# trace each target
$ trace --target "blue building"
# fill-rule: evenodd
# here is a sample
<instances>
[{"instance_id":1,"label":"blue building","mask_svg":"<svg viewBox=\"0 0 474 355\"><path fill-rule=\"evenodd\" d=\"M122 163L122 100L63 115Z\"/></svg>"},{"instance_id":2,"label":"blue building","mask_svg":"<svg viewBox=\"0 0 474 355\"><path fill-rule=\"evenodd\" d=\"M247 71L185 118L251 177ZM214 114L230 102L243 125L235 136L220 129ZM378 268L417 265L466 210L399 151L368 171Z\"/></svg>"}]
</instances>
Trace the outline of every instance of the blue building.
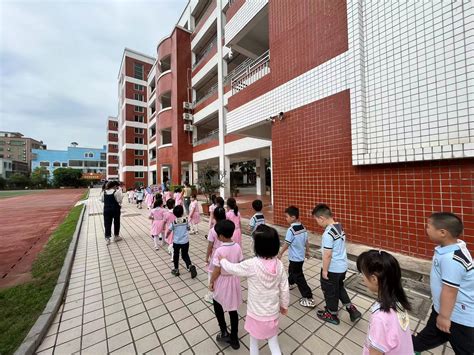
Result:
<instances>
[{"instance_id":1,"label":"blue building","mask_svg":"<svg viewBox=\"0 0 474 355\"><path fill-rule=\"evenodd\" d=\"M106 172L106 145L99 149L100 148L92 148L78 147L74 145L67 148L67 150L48 150L33 149L32 171L37 167L44 167L50 172L50 178L52 178L54 170L60 167L68 167L81 170L86 178L88 175L90 178L94 177L98 178L102 174L105 178Z\"/></svg>"}]
</instances>

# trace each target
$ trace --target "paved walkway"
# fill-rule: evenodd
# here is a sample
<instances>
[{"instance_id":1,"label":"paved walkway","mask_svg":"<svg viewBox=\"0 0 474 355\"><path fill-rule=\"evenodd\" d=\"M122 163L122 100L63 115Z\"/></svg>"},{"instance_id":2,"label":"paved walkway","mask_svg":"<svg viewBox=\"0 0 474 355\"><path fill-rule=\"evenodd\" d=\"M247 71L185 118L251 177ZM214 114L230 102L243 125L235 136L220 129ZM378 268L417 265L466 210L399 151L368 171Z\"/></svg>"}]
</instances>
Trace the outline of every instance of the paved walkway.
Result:
<instances>
[{"instance_id":1,"label":"paved walkway","mask_svg":"<svg viewBox=\"0 0 474 355\"><path fill-rule=\"evenodd\" d=\"M83 225L66 299L38 352L42 354L69 354L73 353L92 354L114 353L131 354L138 353L165 354L248 354L249 337L243 328L246 304L239 309L241 349L237 352L214 342L218 327L211 306L202 300L207 288L207 275L203 268L207 242L204 237L205 223L201 225L202 233L198 236L191 236L190 256L198 268L198 277L194 280L181 268L181 277L173 277L170 273L171 265L169 256L163 250L155 251L149 235L149 222L146 210L139 210L125 202L122 214L122 233L124 240L107 247L103 238L102 207L97 199L100 190L92 190ZM349 291L352 300L363 313L363 318L355 324L351 323L346 312L342 312L340 326L325 325L316 318L315 311L301 307L298 303L299 295L297 289L291 291L291 304L288 316L281 319L279 340L284 354L361 354L367 328L368 311L374 300ZM320 305L323 301L318 278L321 262L313 258L305 263L305 273L314 292L316 303ZM423 327L423 321L412 319L411 326L413 330ZM439 347L434 354L453 354L452 350ZM250 244L247 238L244 244L244 255L250 257ZM247 296L247 282L242 280L244 300ZM270 354L266 345L262 349L261 354Z\"/></svg>"}]
</instances>

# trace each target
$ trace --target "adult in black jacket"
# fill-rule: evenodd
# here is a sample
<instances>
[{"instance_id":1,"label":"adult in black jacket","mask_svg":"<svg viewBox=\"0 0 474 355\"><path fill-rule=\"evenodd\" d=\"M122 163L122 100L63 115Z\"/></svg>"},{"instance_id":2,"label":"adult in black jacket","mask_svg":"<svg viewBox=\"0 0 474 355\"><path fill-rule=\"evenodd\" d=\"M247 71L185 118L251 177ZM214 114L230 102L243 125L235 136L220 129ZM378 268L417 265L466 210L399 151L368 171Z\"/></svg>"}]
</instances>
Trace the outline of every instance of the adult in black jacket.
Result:
<instances>
[{"instance_id":1,"label":"adult in black jacket","mask_svg":"<svg viewBox=\"0 0 474 355\"><path fill-rule=\"evenodd\" d=\"M105 237L107 244L110 244L112 221L114 225L114 241L118 241L122 239L119 234L120 232L120 222L121 206L123 197L121 189L119 187L119 181L109 181L106 186L105 190L101 194L101 200L104 204L104 212L103 210L104 219Z\"/></svg>"}]
</instances>

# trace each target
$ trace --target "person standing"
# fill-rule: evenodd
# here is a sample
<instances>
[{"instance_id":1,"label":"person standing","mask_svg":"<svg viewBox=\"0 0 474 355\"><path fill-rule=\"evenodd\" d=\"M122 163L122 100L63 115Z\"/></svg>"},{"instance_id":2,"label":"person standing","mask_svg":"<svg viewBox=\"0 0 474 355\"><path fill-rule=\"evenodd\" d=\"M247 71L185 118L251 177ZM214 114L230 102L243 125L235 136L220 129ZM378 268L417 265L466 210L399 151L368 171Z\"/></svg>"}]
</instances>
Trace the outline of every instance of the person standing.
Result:
<instances>
[{"instance_id":1,"label":"person standing","mask_svg":"<svg viewBox=\"0 0 474 355\"><path fill-rule=\"evenodd\" d=\"M104 204L104 211L103 209L104 221L105 237L107 245L110 245L112 221L114 225L114 241L116 242L122 239L119 235L120 231L120 221L121 207L123 196L121 190L117 181L109 181L106 186L102 194L100 199Z\"/></svg>"},{"instance_id":2,"label":"person standing","mask_svg":"<svg viewBox=\"0 0 474 355\"><path fill-rule=\"evenodd\" d=\"M183 194L185 211L186 211L186 215L189 215L189 210L191 202L191 200L192 190L188 181L187 180L184 184Z\"/></svg>"}]
</instances>

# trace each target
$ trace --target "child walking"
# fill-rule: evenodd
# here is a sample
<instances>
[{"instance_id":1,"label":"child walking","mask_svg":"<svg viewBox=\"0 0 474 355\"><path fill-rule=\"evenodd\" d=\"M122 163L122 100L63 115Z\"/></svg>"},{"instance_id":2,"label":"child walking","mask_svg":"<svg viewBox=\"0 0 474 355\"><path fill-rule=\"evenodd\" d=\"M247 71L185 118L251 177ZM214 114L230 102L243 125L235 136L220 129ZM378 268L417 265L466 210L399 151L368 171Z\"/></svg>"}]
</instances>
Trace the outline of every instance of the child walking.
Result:
<instances>
[{"instance_id":1,"label":"child walking","mask_svg":"<svg viewBox=\"0 0 474 355\"><path fill-rule=\"evenodd\" d=\"M172 194L168 187L165 187L164 191L163 192L163 197L164 197L163 199L165 203L170 199L172 198Z\"/></svg>"},{"instance_id":2,"label":"child walking","mask_svg":"<svg viewBox=\"0 0 474 355\"><path fill-rule=\"evenodd\" d=\"M250 335L250 355L259 354L258 340L267 340L272 355L280 355L281 351L278 343L279 321L280 314L286 315L288 311L289 297L288 279L282 263L277 257L280 246L279 236L275 229L265 225L259 225L253 235L255 257L244 261L239 264L232 263L224 257L220 261L221 269L233 275L248 278L248 289L247 314L244 327Z\"/></svg>"},{"instance_id":3,"label":"child walking","mask_svg":"<svg viewBox=\"0 0 474 355\"><path fill-rule=\"evenodd\" d=\"M316 307L315 305L311 288L307 284L303 271L303 267L305 256L309 258L309 249L308 234L305 228L299 220L299 209L294 206L290 206L285 211L286 220L290 225L285 238L285 243L278 254L278 258L281 259L285 252L289 249L288 257L289 259L288 280L291 290L297 285L302 297L299 302L301 306L312 308Z\"/></svg>"},{"instance_id":4,"label":"child walking","mask_svg":"<svg viewBox=\"0 0 474 355\"><path fill-rule=\"evenodd\" d=\"M199 207L197 199L197 197L194 193L191 197L191 202L189 208L189 220L191 228L191 230L190 234L195 234L199 233L198 225L199 225L201 218L200 219Z\"/></svg>"},{"instance_id":5,"label":"child walking","mask_svg":"<svg viewBox=\"0 0 474 355\"><path fill-rule=\"evenodd\" d=\"M207 238L208 240L208 245L207 249L206 258L205 260L208 272L208 282L209 284L212 273L214 269L214 265L212 262L215 251L221 246L221 242L218 238L218 236L215 230L215 225L209 230ZM226 213L225 209L221 207L214 208L213 215L214 219L217 223L221 221L226 220ZM204 300L209 303L213 303L213 295L212 291L208 291L208 293L204 296Z\"/></svg>"},{"instance_id":6,"label":"child walking","mask_svg":"<svg viewBox=\"0 0 474 355\"><path fill-rule=\"evenodd\" d=\"M173 197L175 201L175 204L176 206L184 204L183 203L183 194L181 188L177 188L174 190L174 194Z\"/></svg>"},{"instance_id":7,"label":"child walking","mask_svg":"<svg viewBox=\"0 0 474 355\"><path fill-rule=\"evenodd\" d=\"M180 276L179 269L179 257L181 251L181 259L185 262L187 270L191 273L191 278L195 278L197 276L197 272L196 268L192 263L189 256L189 241L188 228L189 228L187 219L183 217L184 209L182 205L178 205L173 208L173 213L176 218L169 226L169 232L173 232L173 264L174 268L171 273L176 276Z\"/></svg>"},{"instance_id":8,"label":"child walking","mask_svg":"<svg viewBox=\"0 0 474 355\"><path fill-rule=\"evenodd\" d=\"M165 223L165 230L176 218L174 214L173 215L173 210L175 206L175 204L174 199L169 199L166 203L167 211L166 210L164 215ZM168 231L166 235L166 236L165 240L168 245L168 249L167 250L168 252L171 256L171 260L173 260L173 232Z\"/></svg>"},{"instance_id":9,"label":"child walking","mask_svg":"<svg viewBox=\"0 0 474 355\"><path fill-rule=\"evenodd\" d=\"M413 345L416 352L432 349L449 341L456 354L474 354L474 266L471 255L467 248L466 243L458 238L462 235L464 226L462 220L454 214L446 212L438 212L430 215L426 228L426 232L431 241L439 245L435 248L430 278L430 284L433 302L433 308L425 328L418 335L413 337Z\"/></svg>"},{"instance_id":10,"label":"child walking","mask_svg":"<svg viewBox=\"0 0 474 355\"><path fill-rule=\"evenodd\" d=\"M135 191L133 189L129 189L127 192L128 201L131 205L134 201L134 197Z\"/></svg>"},{"instance_id":11,"label":"child walking","mask_svg":"<svg viewBox=\"0 0 474 355\"><path fill-rule=\"evenodd\" d=\"M214 194L212 195L211 196L211 204L209 207L209 229L214 228L212 227L216 224L215 223L213 216L213 213L216 207L217 207L216 202L216 198L217 198L215 194Z\"/></svg>"},{"instance_id":12,"label":"child walking","mask_svg":"<svg viewBox=\"0 0 474 355\"><path fill-rule=\"evenodd\" d=\"M241 248L242 246L242 241L241 222L241 218L236 201L234 198L229 198L227 201L227 206L229 210L226 215L228 220L232 221L234 223L235 227L234 233L232 239L234 242L238 243Z\"/></svg>"},{"instance_id":13,"label":"child walking","mask_svg":"<svg viewBox=\"0 0 474 355\"><path fill-rule=\"evenodd\" d=\"M141 187L139 187L137 191L135 193L135 197L137 205L137 208L142 209L142 205L144 197L144 193Z\"/></svg>"},{"instance_id":14,"label":"child walking","mask_svg":"<svg viewBox=\"0 0 474 355\"><path fill-rule=\"evenodd\" d=\"M153 220L152 221L151 229L151 233L154 243L155 250L158 250L162 246L163 242L163 231L165 224L165 209L161 206L163 206L163 202L161 198L157 198L154 203L153 208L150 212L149 219Z\"/></svg>"},{"instance_id":15,"label":"child walking","mask_svg":"<svg viewBox=\"0 0 474 355\"><path fill-rule=\"evenodd\" d=\"M224 258L230 262L237 263L243 260L242 250L238 244L232 241L232 237L235 229L234 223L228 220L223 220L216 223L215 230L222 244L215 252L212 261L214 268L209 284L209 290L213 292L213 302L214 310L220 329L220 333L216 337L216 341L229 343L233 349L240 349L238 337L238 315L237 311L242 302L241 286L239 277L233 275L221 269L220 259ZM231 331L229 335L225 319L224 312L229 312L231 324Z\"/></svg>"},{"instance_id":16,"label":"child walking","mask_svg":"<svg viewBox=\"0 0 474 355\"><path fill-rule=\"evenodd\" d=\"M263 204L261 200L257 199L252 202L252 208L254 209L255 213L252 217L249 222L249 226L252 234L255 231L258 225L265 224L265 218L262 212L261 212L263 208Z\"/></svg>"},{"instance_id":17,"label":"child walking","mask_svg":"<svg viewBox=\"0 0 474 355\"><path fill-rule=\"evenodd\" d=\"M367 336L363 351L364 355L369 355L383 354L387 355L410 354L414 353L409 324L409 316L407 312L411 308L401 283L401 270L398 261L390 254L383 251L372 250L361 253L357 259L357 269L362 274L364 282L368 289L377 296L377 302L372 306Z\"/></svg>"},{"instance_id":18,"label":"child walking","mask_svg":"<svg viewBox=\"0 0 474 355\"><path fill-rule=\"evenodd\" d=\"M352 323L361 318L361 314L352 303L344 286L344 281L348 267L347 256L345 244L346 237L343 229L340 223L335 222L332 212L328 206L324 204L319 204L313 209L312 214L319 226L326 228L322 236L321 249L323 262L320 276L321 288L323 292L326 304L325 309L316 311L318 318L327 322L338 325L340 321L338 317L339 300L342 302L350 316Z\"/></svg>"}]
</instances>

